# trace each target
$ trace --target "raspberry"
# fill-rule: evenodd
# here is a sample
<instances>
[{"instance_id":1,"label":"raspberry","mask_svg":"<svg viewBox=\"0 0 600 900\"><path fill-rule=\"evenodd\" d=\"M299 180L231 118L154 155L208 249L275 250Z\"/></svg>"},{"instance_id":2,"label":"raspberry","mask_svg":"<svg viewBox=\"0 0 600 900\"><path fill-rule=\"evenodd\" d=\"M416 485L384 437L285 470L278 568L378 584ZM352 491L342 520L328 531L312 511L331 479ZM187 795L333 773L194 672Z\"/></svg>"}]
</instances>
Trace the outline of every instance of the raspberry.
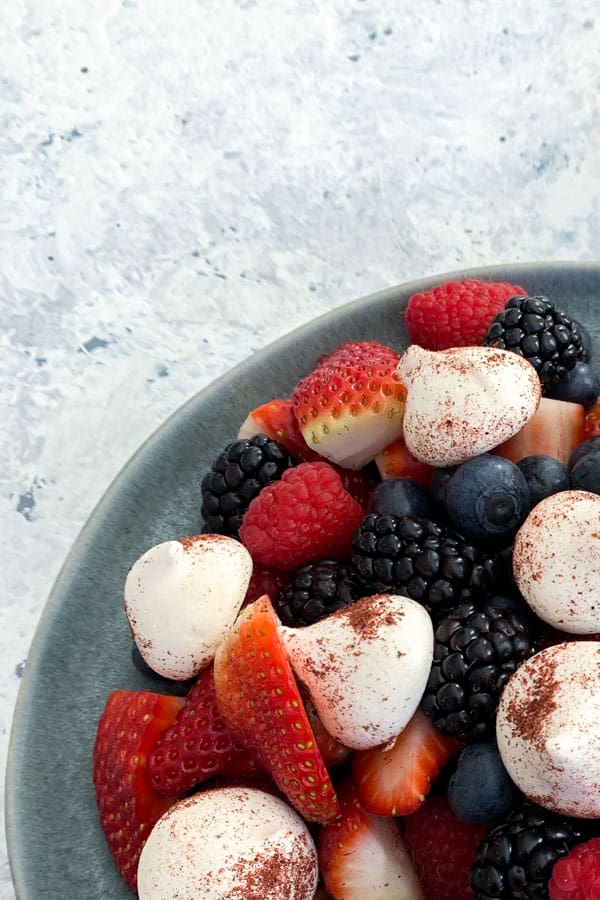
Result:
<instances>
[{"instance_id":1,"label":"raspberry","mask_svg":"<svg viewBox=\"0 0 600 900\"><path fill-rule=\"evenodd\" d=\"M550 900L592 900L600 898L600 838L595 838L578 845L567 855L558 860L554 865L548 886Z\"/></svg>"},{"instance_id":2,"label":"raspberry","mask_svg":"<svg viewBox=\"0 0 600 900\"><path fill-rule=\"evenodd\" d=\"M469 885L470 870L476 858L477 846L490 829L487 824L468 824L454 817L446 796L431 796L415 813L405 818L405 838L416 867L427 900L472 900L473 893Z\"/></svg>"},{"instance_id":3,"label":"raspberry","mask_svg":"<svg viewBox=\"0 0 600 900\"><path fill-rule=\"evenodd\" d=\"M520 286L504 282L484 282L476 280L449 281L430 290L410 296L406 311L406 326L411 342L430 350L440 350L458 346L480 345L495 315L503 309L507 300L513 296L526 294Z\"/></svg>"},{"instance_id":4,"label":"raspberry","mask_svg":"<svg viewBox=\"0 0 600 900\"><path fill-rule=\"evenodd\" d=\"M280 480L264 488L251 503L240 528L240 538L256 562L284 570L294 569L303 563L325 557L338 558L350 552L352 535L364 516L362 506L344 489L340 476L325 462L302 463L286 471Z\"/></svg>"}]
</instances>

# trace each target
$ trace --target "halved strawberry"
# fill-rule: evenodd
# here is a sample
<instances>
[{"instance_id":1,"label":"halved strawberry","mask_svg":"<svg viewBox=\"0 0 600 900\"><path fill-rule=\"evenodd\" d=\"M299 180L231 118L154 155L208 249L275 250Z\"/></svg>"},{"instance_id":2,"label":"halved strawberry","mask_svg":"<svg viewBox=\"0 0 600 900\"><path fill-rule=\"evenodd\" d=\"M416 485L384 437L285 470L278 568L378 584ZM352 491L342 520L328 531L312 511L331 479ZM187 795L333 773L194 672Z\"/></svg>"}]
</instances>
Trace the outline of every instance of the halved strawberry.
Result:
<instances>
[{"instance_id":1,"label":"halved strawberry","mask_svg":"<svg viewBox=\"0 0 600 900\"><path fill-rule=\"evenodd\" d=\"M243 609L237 621L217 650L214 663L214 677L217 702L220 712L232 731L260 760L291 804L309 821L326 822L336 818L339 808L335 792L311 727L286 653L278 632L278 620L268 597L264 596Z\"/></svg>"},{"instance_id":2,"label":"halved strawberry","mask_svg":"<svg viewBox=\"0 0 600 900\"><path fill-rule=\"evenodd\" d=\"M116 866L132 890L136 889L138 858L153 825L176 800L160 798L152 789L147 771L148 754L158 739L173 723L184 702L183 698L162 695L148 691L120 691L110 694L98 724L93 754L93 780L101 825Z\"/></svg>"},{"instance_id":3,"label":"halved strawberry","mask_svg":"<svg viewBox=\"0 0 600 900\"><path fill-rule=\"evenodd\" d=\"M432 782L445 764L458 749L459 743L437 731L428 717L419 709L391 746L355 752L352 758L352 767L357 786L358 795L366 810L376 815L387 816L397 816L408 815L420 807L431 788Z\"/></svg>"},{"instance_id":4,"label":"halved strawberry","mask_svg":"<svg viewBox=\"0 0 600 900\"><path fill-rule=\"evenodd\" d=\"M362 352L355 348L364 342L357 342L349 353L347 344L331 354L297 385L293 393L294 411L305 442L322 456L345 468L360 469L401 433L406 393L397 373L399 355L389 348L367 342Z\"/></svg>"},{"instance_id":5,"label":"halved strawberry","mask_svg":"<svg viewBox=\"0 0 600 900\"><path fill-rule=\"evenodd\" d=\"M407 477L412 479L423 487L428 489L434 472L434 468L416 459L407 448L403 435L401 435L376 455L374 461L383 480L390 478Z\"/></svg>"},{"instance_id":6,"label":"halved strawberry","mask_svg":"<svg viewBox=\"0 0 600 900\"><path fill-rule=\"evenodd\" d=\"M361 804L356 792L356 787L351 777L345 779L339 790L341 818L320 828L317 843L320 869L325 887L333 900L366 900L370 898L387 898L395 900L419 900L424 896L412 861L403 843L398 820L391 818L381 818L368 813Z\"/></svg>"},{"instance_id":7,"label":"halved strawberry","mask_svg":"<svg viewBox=\"0 0 600 900\"><path fill-rule=\"evenodd\" d=\"M302 461L314 461L321 458L320 454L308 447L300 430L294 411L294 405L291 399L273 399L250 411L241 426L237 435L238 439L250 438L259 433L264 433L285 447L291 455Z\"/></svg>"},{"instance_id":8,"label":"halved strawberry","mask_svg":"<svg viewBox=\"0 0 600 900\"><path fill-rule=\"evenodd\" d=\"M582 434L582 442L592 437L600 435L600 395L596 401L585 413Z\"/></svg>"},{"instance_id":9,"label":"halved strawberry","mask_svg":"<svg viewBox=\"0 0 600 900\"><path fill-rule=\"evenodd\" d=\"M582 438L585 410L580 404L562 401L543 397L534 415L518 433L507 441L495 448L492 452L508 459L515 463L530 455L546 455L557 458L566 466L573 451L581 443Z\"/></svg>"},{"instance_id":10,"label":"halved strawberry","mask_svg":"<svg viewBox=\"0 0 600 900\"><path fill-rule=\"evenodd\" d=\"M187 694L183 708L179 711L175 722L159 738L148 757L148 773L153 790L159 795L165 797L175 797L208 779L218 775L222 777L252 777L263 773L257 760L231 733L217 707L212 665L202 671L198 679Z\"/></svg>"},{"instance_id":11,"label":"halved strawberry","mask_svg":"<svg viewBox=\"0 0 600 900\"><path fill-rule=\"evenodd\" d=\"M348 759L353 751L349 748L342 744L327 731L321 720L307 691L300 688L301 695L304 703L305 709L319 749L322 755L325 765L330 768L340 764Z\"/></svg>"}]
</instances>

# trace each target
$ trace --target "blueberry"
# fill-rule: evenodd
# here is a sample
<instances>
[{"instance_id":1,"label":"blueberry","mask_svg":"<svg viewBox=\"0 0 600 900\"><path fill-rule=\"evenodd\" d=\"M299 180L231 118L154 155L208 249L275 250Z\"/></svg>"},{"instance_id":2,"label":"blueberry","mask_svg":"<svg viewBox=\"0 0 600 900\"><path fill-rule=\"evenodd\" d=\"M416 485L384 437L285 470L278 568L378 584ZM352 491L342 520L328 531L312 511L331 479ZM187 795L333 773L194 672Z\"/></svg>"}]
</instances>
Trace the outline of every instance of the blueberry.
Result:
<instances>
[{"instance_id":1,"label":"blueberry","mask_svg":"<svg viewBox=\"0 0 600 900\"><path fill-rule=\"evenodd\" d=\"M456 528L472 538L488 538L508 536L520 526L530 509L529 488L524 475L516 465L507 459L489 454L483 454L458 466L446 485L446 499L448 515Z\"/></svg>"},{"instance_id":2,"label":"blueberry","mask_svg":"<svg viewBox=\"0 0 600 900\"><path fill-rule=\"evenodd\" d=\"M472 824L485 823L501 818L511 810L518 796L518 791L507 772L495 744L485 742L468 745L462 750L458 759L456 770L450 779L448 790L448 799L451 807L457 818Z\"/></svg>"},{"instance_id":3,"label":"blueberry","mask_svg":"<svg viewBox=\"0 0 600 900\"><path fill-rule=\"evenodd\" d=\"M401 516L407 515L422 518L432 518L433 506L431 497L427 490L410 478L404 477L386 479L381 482L371 491L367 503L367 513L371 513Z\"/></svg>"},{"instance_id":4,"label":"blueberry","mask_svg":"<svg viewBox=\"0 0 600 900\"><path fill-rule=\"evenodd\" d=\"M534 506L546 497L561 491L568 490L571 486L568 472L565 466L556 458L542 454L525 457L516 464L525 477L529 488L531 506Z\"/></svg>"},{"instance_id":5,"label":"blueberry","mask_svg":"<svg viewBox=\"0 0 600 900\"><path fill-rule=\"evenodd\" d=\"M548 395L557 400L579 403L587 408L594 404L600 392L600 378L592 366L588 362L577 361L572 369L567 370Z\"/></svg>"},{"instance_id":6,"label":"blueberry","mask_svg":"<svg viewBox=\"0 0 600 900\"><path fill-rule=\"evenodd\" d=\"M596 494L600 494L600 448L581 457L572 468L571 473L571 487L574 489L588 491Z\"/></svg>"},{"instance_id":7,"label":"blueberry","mask_svg":"<svg viewBox=\"0 0 600 900\"><path fill-rule=\"evenodd\" d=\"M569 459L568 466L569 473L571 472L575 465L582 457L587 455L600 449L600 435L596 435L583 442L574 450Z\"/></svg>"}]
</instances>

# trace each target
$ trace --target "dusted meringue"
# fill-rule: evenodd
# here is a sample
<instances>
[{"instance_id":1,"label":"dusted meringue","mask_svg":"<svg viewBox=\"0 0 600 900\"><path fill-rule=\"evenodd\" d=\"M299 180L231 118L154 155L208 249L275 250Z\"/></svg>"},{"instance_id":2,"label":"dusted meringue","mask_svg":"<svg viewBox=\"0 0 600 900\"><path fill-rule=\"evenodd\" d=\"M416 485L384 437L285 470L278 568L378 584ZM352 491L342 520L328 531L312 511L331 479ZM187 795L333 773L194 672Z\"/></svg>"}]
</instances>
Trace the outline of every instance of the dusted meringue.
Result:
<instances>
[{"instance_id":1,"label":"dusted meringue","mask_svg":"<svg viewBox=\"0 0 600 900\"><path fill-rule=\"evenodd\" d=\"M232 786L206 790L181 801L169 809L153 828L140 856L137 877L139 900L177 900L181 898L203 898L209 900L238 897L248 900L312 900L318 880L318 868L316 848L307 827L298 814L282 800L259 789Z\"/></svg>"},{"instance_id":2,"label":"dusted meringue","mask_svg":"<svg viewBox=\"0 0 600 900\"><path fill-rule=\"evenodd\" d=\"M600 818L600 643L589 641L573 641L552 646L529 658L509 679L501 696L497 714L497 741L502 760L513 781L528 798L545 807L573 817Z\"/></svg>"},{"instance_id":3,"label":"dusted meringue","mask_svg":"<svg viewBox=\"0 0 600 900\"><path fill-rule=\"evenodd\" d=\"M386 743L400 733L413 715L422 697L430 671L433 654L433 629L430 617L422 606L408 597L393 595L376 595L358 600L315 624L297 629L281 626L281 634L293 668L308 690L312 701L325 728L344 745L353 749L366 749Z\"/></svg>"},{"instance_id":4,"label":"dusted meringue","mask_svg":"<svg viewBox=\"0 0 600 900\"><path fill-rule=\"evenodd\" d=\"M145 662L158 674L174 680L186 680L196 675L212 661L217 646L237 615L244 599L252 571L252 561L249 553L239 541L222 535L200 535L179 540L166 541L148 550L136 561L127 575L124 592L125 608L134 640Z\"/></svg>"},{"instance_id":5,"label":"dusted meringue","mask_svg":"<svg viewBox=\"0 0 600 900\"><path fill-rule=\"evenodd\" d=\"M578 634L592 634L600 631L600 495L578 490L558 492L546 498L534 507L516 535L513 552L513 572L517 586L536 614L543 620L562 631Z\"/></svg>"},{"instance_id":6,"label":"dusted meringue","mask_svg":"<svg viewBox=\"0 0 600 900\"><path fill-rule=\"evenodd\" d=\"M407 390L403 425L405 442L410 452L420 461L436 467L455 465L494 448L517 433L535 413L541 397L540 381L532 365L517 354L494 348L479 346L460 347L436 352L425 350L417 345L411 345L402 356L398 365L398 373Z\"/></svg>"}]
</instances>

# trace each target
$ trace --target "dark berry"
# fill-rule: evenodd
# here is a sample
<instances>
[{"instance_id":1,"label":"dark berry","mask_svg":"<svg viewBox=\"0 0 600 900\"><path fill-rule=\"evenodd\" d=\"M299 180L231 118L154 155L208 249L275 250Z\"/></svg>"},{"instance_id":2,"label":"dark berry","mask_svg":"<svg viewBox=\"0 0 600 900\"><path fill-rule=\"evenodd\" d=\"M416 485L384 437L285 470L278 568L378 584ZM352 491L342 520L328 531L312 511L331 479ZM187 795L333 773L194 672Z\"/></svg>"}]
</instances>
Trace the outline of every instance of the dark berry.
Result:
<instances>
[{"instance_id":1,"label":"dark berry","mask_svg":"<svg viewBox=\"0 0 600 900\"><path fill-rule=\"evenodd\" d=\"M475 824L489 822L500 819L509 813L519 796L519 792L505 768L495 743L489 742L482 742L466 746L461 752L456 763L456 769L449 782L448 791L448 800L455 815L463 821Z\"/></svg>"},{"instance_id":2,"label":"dark berry","mask_svg":"<svg viewBox=\"0 0 600 900\"><path fill-rule=\"evenodd\" d=\"M418 517L368 514L352 537L352 567L371 593L394 593L406 595L421 603L436 620L464 598L489 592L496 576L494 559L486 556L460 534L429 519Z\"/></svg>"},{"instance_id":3,"label":"dark berry","mask_svg":"<svg viewBox=\"0 0 600 900\"><path fill-rule=\"evenodd\" d=\"M432 497L427 490L409 477L387 478L379 483L370 493L366 507L366 513L389 514L397 516L408 515L426 518L431 516L433 511Z\"/></svg>"},{"instance_id":4,"label":"dark berry","mask_svg":"<svg viewBox=\"0 0 600 900\"><path fill-rule=\"evenodd\" d=\"M284 471L293 465L290 455L284 447L264 434L258 434L249 439L242 439L227 445L215 461L210 471L205 474L201 484L202 504L201 512L209 532L238 536L243 517L251 502L265 486L281 478Z\"/></svg>"},{"instance_id":5,"label":"dark berry","mask_svg":"<svg viewBox=\"0 0 600 900\"><path fill-rule=\"evenodd\" d=\"M488 740L494 733L498 700L505 683L523 661L530 656L533 650L526 621L514 613L489 605L478 607L474 602L463 602L441 620L435 631L433 663L421 706L440 731L465 742Z\"/></svg>"},{"instance_id":6,"label":"dark berry","mask_svg":"<svg viewBox=\"0 0 600 900\"><path fill-rule=\"evenodd\" d=\"M516 464L526 479L529 489L531 508L548 496L569 489L571 485L568 472L562 462L554 457L541 454L525 457Z\"/></svg>"},{"instance_id":7,"label":"dark berry","mask_svg":"<svg viewBox=\"0 0 600 900\"><path fill-rule=\"evenodd\" d=\"M449 466L451 467L435 468L431 480L429 489L433 498L444 511L446 507L446 491L448 483L456 470L457 466Z\"/></svg>"},{"instance_id":8,"label":"dark berry","mask_svg":"<svg viewBox=\"0 0 600 900\"><path fill-rule=\"evenodd\" d=\"M578 360L572 369L568 370L548 394L553 399L582 404L586 408L592 407L600 393L600 378L592 366L587 362Z\"/></svg>"},{"instance_id":9,"label":"dark berry","mask_svg":"<svg viewBox=\"0 0 600 900\"><path fill-rule=\"evenodd\" d=\"M586 491L600 495L600 448L583 456L578 460L571 470L571 486L573 489Z\"/></svg>"},{"instance_id":10,"label":"dark berry","mask_svg":"<svg viewBox=\"0 0 600 900\"><path fill-rule=\"evenodd\" d=\"M494 827L479 845L476 862L471 870L471 886L478 900L511 900L518 897L530 900L548 900L548 883L554 863L587 837L590 829L589 823L556 814L528 801L524 801L514 808L503 821Z\"/></svg>"},{"instance_id":11,"label":"dark berry","mask_svg":"<svg viewBox=\"0 0 600 900\"><path fill-rule=\"evenodd\" d=\"M569 459L568 467L570 473L579 460L590 453L600 451L600 435L596 435L584 441L574 450Z\"/></svg>"},{"instance_id":12,"label":"dark berry","mask_svg":"<svg viewBox=\"0 0 600 900\"><path fill-rule=\"evenodd\" d=\"M574 320L580 332L583 346L585 352L587 356L588 361L592 359L593 351L593 344L591 336L589 332L585 326L580 322L578 320Z\"/></svg>"},{"instance_id":13,"label":"dark berry","mask_svg":"<svg viewBox=\"0 0 600 900\"><path fill-rule=\"evenodd\" d=\"M365 595L365 588L359 579L349 571L348 567L335 560L326 559L301 565L292 575L290 583L279 592L274 603L276 611L283 624L292 627L304 627L322 619Z\"/></svg>"},{"instance_id":14,"label":"dark berry","mask_svg":"<svg viewBox=\"0 0 600 900\"><path fill-rule=\"evenodd\" d=\"M580 330L576 322L556 307L548 298L541 296L526 297L517 296L508 300L504 310L497 315L489 328L483 341L484 345L512 351L527 359L535 368L541 381L543 394L552 389L575 364L579 360L588 361Z\"/></svg>"},{"instance_id":15,"label":"dark berry","mask_svg":"<svg viewBox=\"0 0 600 900\"><path fill-rule=\"evenodd\" d=\"M486 539L510 536L523 522L530 508L529 490L526 479L518 467L508 459L490 454L482 454L458 466L446 485L445 496L448 515L453 525L469 537Z\"/></svg>"}]
</instances>

